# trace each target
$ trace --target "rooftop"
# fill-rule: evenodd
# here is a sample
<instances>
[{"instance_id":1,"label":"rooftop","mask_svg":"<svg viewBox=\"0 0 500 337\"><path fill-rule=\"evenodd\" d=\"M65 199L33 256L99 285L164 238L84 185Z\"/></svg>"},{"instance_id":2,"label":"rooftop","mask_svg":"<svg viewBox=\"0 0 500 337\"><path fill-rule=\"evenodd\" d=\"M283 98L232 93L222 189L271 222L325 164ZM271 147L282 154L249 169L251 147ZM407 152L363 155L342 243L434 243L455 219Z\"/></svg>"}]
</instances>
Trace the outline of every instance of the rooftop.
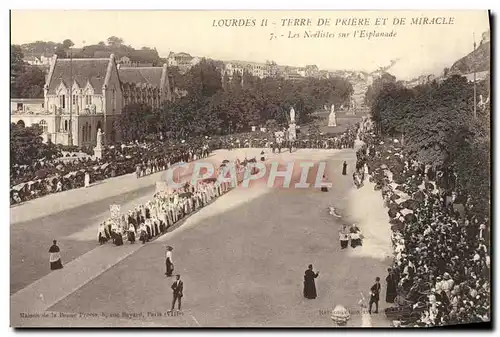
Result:
<instances>
[{"instance_id":1,"label":"rooftop","mask_svg":"<svg viewBox=\"0 0 500 337\"><path fill-rule=\"evenodd\" d=\"M83 58L81 59L57 59L55 63L52 75L50 81L48 91L49 94L55 94L58 86L62 83L67 86L71 84L71 79L81 87L84 87L89 81L94 89L99 89L103 87L110 59L108 58Z\"/></svg>"},{"instance_id":2,"label":"rooftop","mask_svg":"<svg viewBox=\"0 0 500 337\"><path fill-rule=\"evenodd\" d=\"M163 71L163 67L125 67L121 66L118 70L119 75L121 82L138 84L141 83L146 83L158 88L161 86L161 80Z\"/></svg>"}]
</instances>

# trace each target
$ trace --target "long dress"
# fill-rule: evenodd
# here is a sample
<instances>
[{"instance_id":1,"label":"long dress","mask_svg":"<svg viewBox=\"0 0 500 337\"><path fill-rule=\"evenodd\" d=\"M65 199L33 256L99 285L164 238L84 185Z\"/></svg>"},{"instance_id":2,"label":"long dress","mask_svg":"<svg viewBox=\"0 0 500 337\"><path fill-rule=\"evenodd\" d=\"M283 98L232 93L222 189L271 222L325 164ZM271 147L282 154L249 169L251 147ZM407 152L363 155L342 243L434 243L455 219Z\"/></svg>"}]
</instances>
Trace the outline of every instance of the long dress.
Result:
<instances>
[{"instance_id":1,"label":"long dress","mask_svg":"<svg viewBox=\"0 0 500 337\"><path fill-rule=\"evenodd\" d=\"M128 241L131 243L135 243L135 227L131 224L130 224L128 232Z\"/></svg>"},{"instance_id":2,"label":"long dress","mask_svg":"<svg viewBox=\"0 0 500 337\"><path fill-rule=\"evenodd\" d=\"M115 240L114 242L116 246L120 246L123 245L123 239L122 232L119 230L115 232Z\"/></svg>"},{"instance_id":3,"label":"long dress","mask_svg":"<svg viewBox=\"0 0 500 337\"><path fill-rule=\"evenodd\" d=\"M51 270L55 270L63 268L60 255L60 251L59 247L55 244L54 244L50 247L49 252L49 259Z\"/></svg>"},{"instance_id":4,"label":"long dress","mask_svg":"<svg viewBox=\"0 0 500 337\"><path fill-rule=\"evenodd\" d=\"M172 255L171 251L168 251L166 255L166 275L168 276L172 276L173 270L174 268L172 260Z\"/></svg>"},{"instance_id":5,"label":"long dress","mask_svg":"<svg viewBox=\"0 0 500 337\"><path fill-rule=\"evenodd\" d=\"M303 293L305 298L310 299L315 299L317 296L316 288L314 279L318 277L319 273L315 273L311 270L309 269L305 271L304 280L304 288Z\"/></svg>"},{"instance_id":6,"label":"long dress","mask_svg":"<svg viewBox=\"0 0 500 337\"><path fill-rule=\"evenodd\" d=\"M343 165L342 175L347 175L347 164L345 161Z\"/></svg>"},{"instance_id":7,"label":"long dress","mask_svg":"<svg viewBox=\"0 0 500 337\"><path fill-rule=\"evenodd\" d=\"M394 274L390 273L386 278L387 285L386 296L386 302L389 303L394 303L395 298L397 294L397 290L395 276Z\"/></svg>"}]
</instances>

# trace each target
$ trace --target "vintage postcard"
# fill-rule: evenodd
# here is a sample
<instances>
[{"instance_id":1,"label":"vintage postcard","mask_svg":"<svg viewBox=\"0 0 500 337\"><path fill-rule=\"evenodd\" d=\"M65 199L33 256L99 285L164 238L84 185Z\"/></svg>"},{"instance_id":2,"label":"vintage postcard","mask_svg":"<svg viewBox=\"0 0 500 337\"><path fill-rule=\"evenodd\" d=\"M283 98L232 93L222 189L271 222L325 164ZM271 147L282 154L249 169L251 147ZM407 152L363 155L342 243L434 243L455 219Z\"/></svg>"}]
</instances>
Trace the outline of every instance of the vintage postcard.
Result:
<instances>
[{"instance_id":1,"label":"vintage postcard","mask_svg":"<svg viewBox=\"0 0 500 337\"><path fill-rule=\"evenodd\" d=\"M491 154L490 13L486 11L151 11L15 10L11 14L10 81L10 322L12 327L332 327L414 327L427 328L439 326L489 327L491 323L490 206Z\"/></svg>"}]
</instances>

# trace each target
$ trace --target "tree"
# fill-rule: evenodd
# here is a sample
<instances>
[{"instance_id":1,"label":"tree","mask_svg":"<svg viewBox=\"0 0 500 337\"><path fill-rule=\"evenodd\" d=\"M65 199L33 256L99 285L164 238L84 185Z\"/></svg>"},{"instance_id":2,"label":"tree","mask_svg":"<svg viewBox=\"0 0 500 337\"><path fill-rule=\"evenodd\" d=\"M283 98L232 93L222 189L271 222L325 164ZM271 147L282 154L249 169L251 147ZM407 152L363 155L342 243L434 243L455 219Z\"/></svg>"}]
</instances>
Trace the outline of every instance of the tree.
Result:
<instances>
[{"instance_id":1,"label":"tree","mask_svg":"<svg viewBox=\"0 0 500 337\"><path fill-rule=\"evenodd\" d=\"M62 44L65 49L68 49L74 46L74 43L69 39L65 39Z\"/></svg>"},{"instance_id":2,"label":"tree","mask_svg":"<svg viewBox=\"0 0 500 337\"><path fill-rule=\"evenodd\" d=\"M133 141L142 141L149 135L158 131L160 126L158 122L157 116L154 115L152 109L149 105L141 103L132 103L124 107L118 121L118 125L123 139L128 142Z\"/></svg>"},{"instance_id":3,"label":"tree","mask_svg":"<svg viewBox=\"0 0 500 337\"><path fill-rule=\"evenodd\" d=\"M48 144L44 144L41 135L43 130L37 125L26 127L13 123L11 124L10 151L11 167L15 167L17 165L31 165L36 161L45 158L51 158L56 152L55 147Z\"/></svg>"},{"instance_id":4,"label":"tree","mask_svg":"<svg viewBox=\"0 0 500 337\"><path fill-rule=\"evenodd\" d=\"M117 47L122 45L124 41L123 39L115 36L110 36L112 37L108 37L107 41L108 45L109 46L113 47Z\"/></svg>"},{"instance_id":5,"label":"tree","mask_svg":"<svg viewBox=\"0 0 500 337\"><path fill-rule=\"evenodd\" d=\"M11 97L17 97L17 87L15 83L17 78L19 77L23 70L24 66L24 62L23 60L24 56L21 47L18 45L11 45L10 56L11 61L10 68L10 83Z\"/></svg>"},{"instance_id":6,"label":"tree","mask_svg":"<svg viewBox=\"0 0 500 337\"><path fill-rule=\"evenodd\" d=\"M58 56L57 57L62 59L67 58L67 50L62 44L58 44L56 48L54 53Z\"/></svg>"},{"instance_id":7,"label":"tree","mask_svg":"<svg viewBox=\"0 0 500 337\"><path fill-rule=\"evenodd\" d=\"M43 98L44 94L43 90L45 83L45 74L39 67L31 66L26 66L23 71L15 80L13 88L12 93L17 98Z\"/></svg>"}]
</instances>

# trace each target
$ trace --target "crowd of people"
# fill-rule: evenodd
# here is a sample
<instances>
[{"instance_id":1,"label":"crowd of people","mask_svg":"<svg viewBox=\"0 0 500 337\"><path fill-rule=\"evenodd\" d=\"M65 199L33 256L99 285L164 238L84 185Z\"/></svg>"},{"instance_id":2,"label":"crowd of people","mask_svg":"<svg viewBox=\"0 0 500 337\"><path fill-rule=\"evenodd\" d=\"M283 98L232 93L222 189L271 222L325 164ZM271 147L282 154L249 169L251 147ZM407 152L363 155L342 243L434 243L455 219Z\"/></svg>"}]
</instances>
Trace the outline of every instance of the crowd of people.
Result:
<instances>
[{"instance_id":1,"label":"crowd of people","mask_svg":"<svg viewBox=\"0 0 500 337\"><path fill-rule=\"evenodd\" d=\"M11 205L31 200L49 194L86 186L84 176L89 175L92 183L113 177L136 172L137 177L141 177L161 171L178 162L186 162L208 156L210 150L207 142L186 144L182 142L177 143L155 142L142 144L136 143L107 147L102 158L80 157L70 160L61 161L59 158L51 161L38 161L28 166L11 167L11 191L10 195Z\"/></svg>"},{"instance_id":2,"label":"crowd of people","mask_svg":"<svg viewBox=\"0 0 500 337\"><path fill-rule=\"evenodd\" d=\"M487 214L477 214L466 196L461 196L455 185L456 175L442 169L424 165L408 158L398 140L383 140L369 130L365 130L362 137L365 143L358 156L357 166L360 170L367 167L369 174L359 177L359 181L369 178L382 193L391 221L393 233L392 238L395 256L394 263L387 277L387 292L386 301L398 307L419 313L405 317L401 324L412 326L436 326L491 321L490 294L490 266L488 229L490 220ZM389 308L387 314L397 312Z\"/></svg>"},{"instance_id":3,"label":"crowd of people","mask_svg":"<svg viewBox=\"0 0 500 337\"><path fill-rule=\"evenodd\" d=\"M311 149L334 149L353 148L357 133L357 126L353 125L342 132L334 134L297 134L296 140L292 141L285 139L281 142L277 141L274 132L265 132L259 131L240 134L237 136L233 135L223 136L214 141L217 148L222 148L229 149L255 147L258 148L267 148L279 153L283 149L289 148L302 149L310 148Z\"/></svg>"},{"instance_id":4,"label":"crowd of people","mask_svg":"<svg viewBox=\"0 0 500 337\"><path fill-rule=\"evenodd\" d=\"M157 191L151 200L128 211L127 214L114 215L99 225L97 240L101 245L110 242L118 246L123 245L124 241L128 241L133 245L138 239L143 244L154 239L163 234L176 225L179 221L208 204L230 190L231 186L228 182L220 182L213 178L198 181L196 185L187 182L183 187L175 190L161 191Z\"/></svg>"},{"instance_id":5,"label":"crowd of people","mask_svg":"<svg viewBox=\"0 0 500 337\"><path fill-rule=\"evenodd\" d=\"M182 140L165 140L146 143L135 143L115 145L106 147L102 159L94 158L88 155L62 159L42 160L36 162L31 165L11 166L11 184L10 199L12 205L28 201L49 194L87 186L85 176L89 176L91 183L117 176L134 173L138 178L164 170L174 164L181 162L187 162L207 157L212 150L250 147L267 148L281 152L281 148L292 148L299 149L303 148L330 149L353 148L357 130L356 127L350 127L346 131L336 134L303 135L299 134L297 140L278 143L272 133L254 132L233 136L207 137L199 137L188 141Z\"/></svg>"}]
</instances>

